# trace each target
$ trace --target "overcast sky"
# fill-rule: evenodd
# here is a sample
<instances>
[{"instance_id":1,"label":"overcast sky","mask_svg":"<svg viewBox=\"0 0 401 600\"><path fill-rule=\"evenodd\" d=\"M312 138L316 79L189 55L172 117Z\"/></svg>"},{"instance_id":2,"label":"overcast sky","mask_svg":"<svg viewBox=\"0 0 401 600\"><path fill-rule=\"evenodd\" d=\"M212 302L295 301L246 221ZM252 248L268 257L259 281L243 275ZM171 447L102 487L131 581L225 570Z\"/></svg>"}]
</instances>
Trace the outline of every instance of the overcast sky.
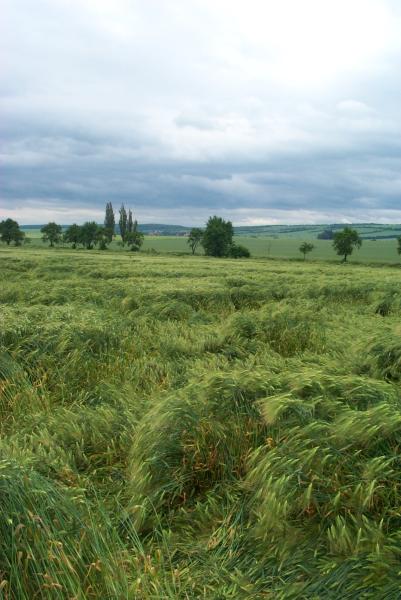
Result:
<instances>
[{"instance_id":1,"label":"overcast sky","mask_svg":"<svg viewBox=\"0 0 401 600\"><path fill-rule=\"evenodd\" d=\"M401 222L401 1L391 0L0 0L2 17L0 30L1 78L0 219L10 216L25 224L52 221L67 223L103 218L105 203L111 200L116 210L122 202L132 207L139 222L202 224L210 214L219 214L238 224L355 222Z\"/></svg>"}]
</instances>

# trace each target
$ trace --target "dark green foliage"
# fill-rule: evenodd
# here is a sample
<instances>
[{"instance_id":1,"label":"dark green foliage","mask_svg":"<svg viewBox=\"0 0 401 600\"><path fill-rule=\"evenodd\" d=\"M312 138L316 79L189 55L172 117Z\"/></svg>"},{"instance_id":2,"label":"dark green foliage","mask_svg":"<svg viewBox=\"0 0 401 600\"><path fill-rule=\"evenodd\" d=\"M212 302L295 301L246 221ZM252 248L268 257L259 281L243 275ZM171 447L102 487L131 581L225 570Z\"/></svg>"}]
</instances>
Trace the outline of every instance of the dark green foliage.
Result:
<instances>
[{"instance_id":1,"label":"dark green foliage","mask_svg":"<svg viewBox=\"0 0 401 600\"><path fill-rule=\"evenodd\" d=\"M108 245L110 242L110 231L103 227L98 227L96 232L95 241L95 242L100 250L106 250Z\"/></svg>"},{"instance_id":2,"label":"dark green foliage","mask_svg":"<svg viewBox=\"0 0 401 600\"><path fill-rule=\"evenodd\" d=\"M139 251L144 241L144 237L143 233L138 230L138 225L136 219L132 225L131 223L131 230L126 234L126 238L125 240L131 251Z\"/></svg>"},{"instance_id":3,"label":"dark green foliage","mask_svg":"<svg viewBox=\"0 0 401 600\"><path fill-rule=\"evenodd\" d=\"M87 249L92 249L97 242L98 238L99 227L96 222L92 221L93 222L85 222L80 228L80 237L79 235L80 243Z\"/></svg>"},{"instance_id":4,"label":"dark green foliage","mask_svg":"<svg viewBox=\"0 0 401 600\"><path fill-rule=\"evenodd\" d=\"M111 201L106 204L104 224L104 228L106 232L106 239L107 243L111 243L112 240L115 234L115 217L113 207Z\"/></svg>"},{"instance_id":5,"label":"dark green foliage","mask_svg":"<svg viewBox=\"0 0 401 600\"><path fill-rule=\"evenodd\" d=\"M42 238L43 242L49 242L50 247L54 247L54 245L60 243L62 236L62 227L54 222L50 222L41 228Z\"/></svg>"},{"instance_id":6,"label":"dark green foliage","mask_svg":"<svg viewBox=\"0 0 401 600\"><path fill-rule=\"evenodd\" d=\"M0 222L0 239L8 245L13 241L17 247L21 244L25 237L25 233L21 231L17 222L9 218Z\"/></svg>"},{"instance_id":7,"label":"dark green foliage","mask_svg":"<svg viewBox=\"0 0 401 600\"><path fill-rule=\"evenodd\" d=\"M64 233L63 238L66 243L71 243L73 248L75 249L76 248L78 243L80 243L81 239L81 228L77 224L73 224L68 227Z\"/></svg>"},{"instance_id":8,"label":"dark green foliage","mask_svg":"<svg viewBox=\"0 0 401 600\"><path fill-rule=\"evenodd\" d=\"M223 257L228 255L232 244L233 232L233 227L231 221L225 221L220 217L214 216L209 218L205 230L203 234L201 243L204 248L206 255L218 257Z\"/></svg>"},{"instance_id":9,"label":"dark green foliage","mask_svg":"<svg viewBox=\"0 0 401 600\"><path fill-rule=\"evenodd\" d=\"M359 248L362 244L362 240L359 235L357 231L349 227L346 227L341 231L336 232L333 237L333 246L335 250L338 255L343 256L343 261L346 262L348 256L352 254L354 248Z\"/></svg>"},{"instance_id":10,"label":"dark green foliage","mask_svg":"<svg viewBox=\"0 0 401 600\"><path fill-rule=\"evenodd\" d=\"M325 230L321 232L317 235L317 239L326 240L332 240L334 237L334 231L331 229L325 229Z\"/></svg>"},{"instance_id":11,"label":"dark green foliage","mask_svg":"<svg viewBox=\"0 0 401 600\"><path fill-rule=\"evenodd\" d=\"M127 224L127 234L128 234L132 233L134 229L134 225L132 212L130 208L128 211Z\"/></svg>"},{"instance_id":12,"label":"dark green foliage","mask_svg":"<svg viewBox=\"0 0 401 600\"><path fill-rule=\"evenodd\" d=\"M187 242L191 249L192 254L194 255L199 244L201 243L203 235L203 230L199 228L192 228L189 235Z\"/></svg>"},{"instance_id":13,"label":"dark green foliage","mask_svg":"<svg viewBox=\"0 0 401 600\"><path fill-rule=\"evenodd\" d=\"M306 255L311 252L314 248L314 246L312 243L304 242L300 245L299 250L303 255L304 256L304 260L306 259Z\"/></svg>"},{"instance_id":14,"label":"dark green foliage","mask_svg":"<svg viewBox=\"0 0 401 600\"><path fill-rule=\"evenodd\" d=\"M251 255L249 250L245 246L233 243L232 243L229 249L229 251L228 256L232 258L249 258Z\"/></svg>"},{"instance_id":15,"label":"dark green foliage","mask_svg":"<svg viewBox=\"0 0 401 600\"><path fill-rule=\"evenodd\" d=\"M125 244L126 236L128 232L128 221L127 212L125 208L124 204L122 204L119 211L119 229L121 237L123 244Z\"/></svg>"}]
</instances>

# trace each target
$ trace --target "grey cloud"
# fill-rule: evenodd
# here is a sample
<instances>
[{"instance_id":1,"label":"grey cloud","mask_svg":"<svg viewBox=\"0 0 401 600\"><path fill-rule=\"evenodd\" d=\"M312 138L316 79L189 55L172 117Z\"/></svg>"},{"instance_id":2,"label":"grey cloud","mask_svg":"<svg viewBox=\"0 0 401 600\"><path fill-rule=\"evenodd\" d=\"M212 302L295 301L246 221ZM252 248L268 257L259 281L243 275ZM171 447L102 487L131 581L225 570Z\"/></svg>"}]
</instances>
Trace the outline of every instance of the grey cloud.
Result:
<instances>
[{"instance_id":1,"label":"grey cloud","mask_svg":"<svg viewBox=\"0 0 401 600\"><path fill-rule=\"evenodd\" d=\"M77 215L100 214L106 201L133 203L141 220L156 217L167 222L200 223L213 211L243 222L314 220L365 219L386 218L401 221L401 173L400 46L389 30L387 46L348 71L344 66L321 83L305 70L305 82L297 81L296 73L283 77L274 65L277 55L287 53L256 28L254 37L246 22L257 4L252 0L249 13L237 14L238 7L222 1L216 5L212 0L164 3L117 0L50 1L6 0L6 25L0 36L0 47L6 62L1 86L0 217L16 210L20 221L40 222L47 214L61 215L66 223L77 219ZM401 23L399 4L386 0L377 3L395 23ZM275 10L276 3L266 3L266 15Z\"/></svg>"}]
</instances>

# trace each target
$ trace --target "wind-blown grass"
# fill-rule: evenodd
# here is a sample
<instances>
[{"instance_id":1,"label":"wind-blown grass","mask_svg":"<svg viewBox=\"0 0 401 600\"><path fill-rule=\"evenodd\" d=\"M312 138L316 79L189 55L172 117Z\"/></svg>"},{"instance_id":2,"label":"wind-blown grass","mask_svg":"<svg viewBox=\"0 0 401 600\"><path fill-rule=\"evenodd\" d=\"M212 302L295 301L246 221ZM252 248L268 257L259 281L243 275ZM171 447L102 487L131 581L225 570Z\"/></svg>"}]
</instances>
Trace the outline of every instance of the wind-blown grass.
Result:
<instances>
[{"instance_id":1,"label":"wind-blown grass","mask_svg":"<svg viewBox=\"0 0 401 600\"><path fill-rule=\"evenodd\" d=\"M389 268L213 259L18 249L0 251L0 535L0 596L12 600L39 598L155 599L242 598L314 599L399 598L400 577L401 379L399 272Z\"/></svg>"}]
</instances>

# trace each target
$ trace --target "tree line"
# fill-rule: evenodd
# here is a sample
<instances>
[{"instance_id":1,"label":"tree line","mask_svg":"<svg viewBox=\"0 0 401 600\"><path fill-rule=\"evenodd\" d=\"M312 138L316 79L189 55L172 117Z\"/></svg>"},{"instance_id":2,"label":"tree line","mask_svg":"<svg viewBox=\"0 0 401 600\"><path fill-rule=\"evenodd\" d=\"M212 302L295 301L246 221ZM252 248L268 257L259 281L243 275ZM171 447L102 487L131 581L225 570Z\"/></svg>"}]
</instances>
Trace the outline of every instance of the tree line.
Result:
<instances>
[{"instance_id":1,"label":"tree line","mask_svg":"<svg viewBox=\"0 0 401 600\"><path fill-rule=\"evenodd\" d=\"M61 243L71 244L74 249L80 245L89 250L97 247L104 251L112 241L116 234L116 227L115 214L111 202L106 204L104 223L102 226L93 221L87 221L82 225L72 224L63 232L62 225L53 222L49 222L41 228L42 240L52 247ZM137 220L133 218L133 213L122 204L119 210L119 218L118 225L122 246L128 246L131 250L138 251L143 244L144 236L139 230ZM22 244L27 238L17 222L10 218L0 222L0 239L8 245L12 242L17 246Z\"/></svg>"},{"instance_id":2,"label":"tree line","mask_svg":"<svg viewBox=\"0 0 401 600\"><path fill-rule=\"evenodd\" d=\"M131 209L126 210L124 204L120 207L118 223L116 221L112 203L106 203L104 223L102 226L93 221L86 222L82 225L72 224L63 233L62 226L54 222L50 222L41 228L43 242L48 242L51 247L61 243L71 244L74 249L80 245L89 250L97 247L102 250L106 249L115 237L117 226L121 237L121 244L133 251L139 251L144 241L144 235L139 229L137 220L133 218ZM205 229L197 228L191 228L187 241L193 255L199 246L203 247L204 253L209 256L239 258L245 258L250 257L249 249L233 241L234 232L232 223L216 216L212 216L208 219ZM338 255L343 257L343 263L352 254L354 249L362 247L362 240L357 231L349 226L332 234L332 239L333 248ZM29 241L16 220L9 218L0 222L0 240L8 245L12 243L18 246L25 242ZM299 249L305 260L307 255L316 248L311 242L302 242ZM401 256L401 235L397 240L397 251Z\"/></svg>"}]
</instances>

